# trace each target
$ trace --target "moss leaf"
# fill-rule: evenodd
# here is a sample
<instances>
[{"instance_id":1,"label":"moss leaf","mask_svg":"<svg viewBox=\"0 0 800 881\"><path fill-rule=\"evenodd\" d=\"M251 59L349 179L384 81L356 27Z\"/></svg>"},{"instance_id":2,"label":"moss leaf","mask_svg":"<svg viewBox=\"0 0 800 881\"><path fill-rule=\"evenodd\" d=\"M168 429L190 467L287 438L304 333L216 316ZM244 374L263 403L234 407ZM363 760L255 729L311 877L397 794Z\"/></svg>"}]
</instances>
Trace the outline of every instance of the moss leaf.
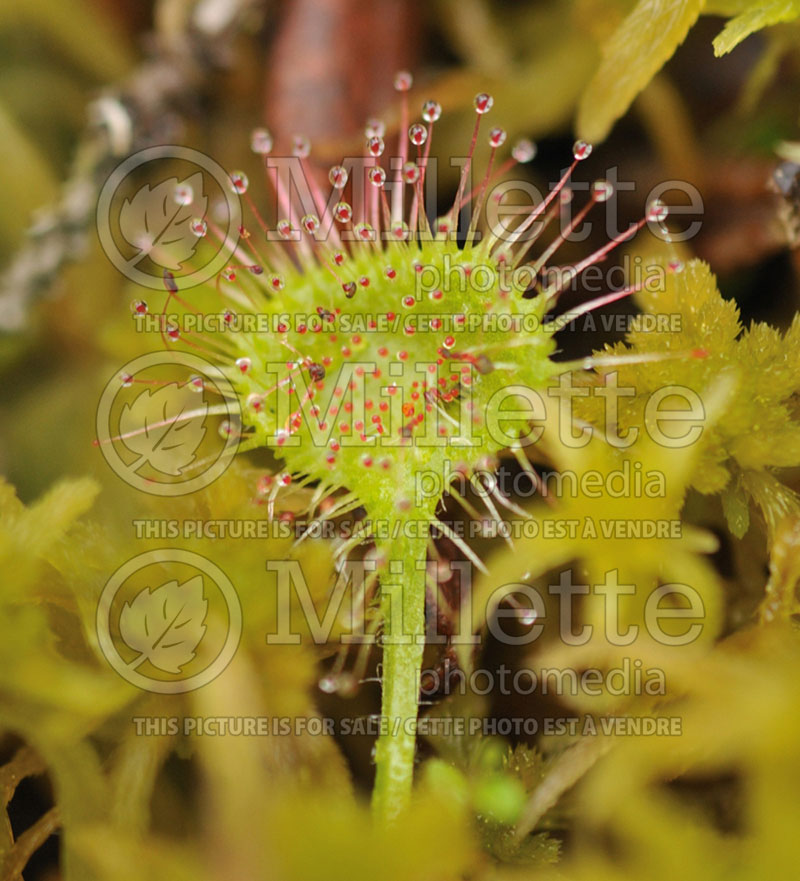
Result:
<instances>
[{"instance_id":1,"label":"moss leaf","mask_svg":"<svg viewBox=\"0 0 800 881\"><path fill-rule=\"evenodd\" d=\"M603 140L616 120L624 114L636 96L674 52L698 17L704 5L703 0L640 0L603 48L603 59L579 105L577 127L580 136L591 142Z\"/></svg>"},{"instance_id":2,"label":"moss leaf","mask_svg":"<svg viewBox=\"0 0 800 881\"><path fill-rule=\"evenodd\" d=\"M800 2L796 0L771 0L771 2L755 2L737 16L728 21L721 33L713 41L715 55L719 57L728 53L747 37L753 33L767 26L792 20L800 16Z\"/></svg>"}]
</instances>

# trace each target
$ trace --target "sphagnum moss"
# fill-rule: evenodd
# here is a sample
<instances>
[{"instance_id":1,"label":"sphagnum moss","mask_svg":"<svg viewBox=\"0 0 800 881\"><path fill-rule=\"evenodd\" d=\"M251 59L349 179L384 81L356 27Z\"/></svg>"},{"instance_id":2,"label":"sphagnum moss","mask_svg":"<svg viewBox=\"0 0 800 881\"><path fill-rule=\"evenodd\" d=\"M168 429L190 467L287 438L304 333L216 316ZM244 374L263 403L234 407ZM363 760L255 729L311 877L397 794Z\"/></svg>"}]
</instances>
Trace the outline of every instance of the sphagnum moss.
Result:
<instances>
[{"instance_id":1,"label":"sphagnum moss","mask_svg":"<svg viewBox=\"0 0 800 881\"><path fill-rule=\"evenodd\" d=\"M231 173L231 188L243 196L264 236L243 228L234 261L217 278L216 291L231 329L220 334L184 333L166 321L167 310L194 309L168 275L162 334L166 344L186 345L213 356L230 378L243 409L242 450L268 446L285 464L285 470L266 479L261 489L272 507L284 487L297 480L317 486L316 499L336 497L323 516L330 518L363 505L372 524L378 559L382 629L382 711L387 727L377 746L374 806L378 817L388 821L407 804L412 784L420 671L425 638L426 554L434 533L446 535L480 568L480 559L437 518L437 506L452 477L492 467L497 453L509 448L530 471L522 450L529 426L519 413L498 421L504 402L544 388L559 374L616 359L556 363L554 333L570 318L639 290L643 283L590 301L555 322L545 320L565 285L647 224L663 222L668 210L660 201L650 204L643 220L555 278L547 274L548 264L568 233L613 190L605 180L594 183L588 203L537 260L527 260L532 241L559 215L560 202L569 196L568 181L577 164L591 154L591 145L576 142L570 167L545 198L508 232L478 236L477 227L491 182L536 152L527 140L515 145L510 159L495 169L495 159L507 136L499 127L489 131L490 159L479 184L470 192L472 159L483 118L494 102L486 93L475 96L475 125L453 206L430 225L425 208L425 179L434 128L442 109L434 100L422 105L422 123L409 124L407 95L412 76L401 72L394 83L402 96L399 154L387 171L379 162L385 151L384 125L373 121L367 126L366 156L356 175L342 165L330 169L331 197L324 196L307 166L310 144L296 136L291 155L308 186L306 212L295 226L292 200L278 182L277 201L284 214L272 236L248 192L249 182L244 172ZM269 317L270 332L238 331L236 322L244 313ZM274 140L265 129L254 131L250 147L267 161ZM212 221L196 217L191 226L198 237L220 238ZM414 497L418 474L427 473L440 492ZM529 269L525 285L506 281L520 266ZM443 279L441 286L424 291L420 276ZM465 232L457 233L465 207L473 217ZM340 548L344 557L363 539L358 535ZM465 281L454 291L447 281L455 275ZM512 330L495 318L513 315ZM343 199L348 182L352 185L352 204ZM497 492L493 500L506 507L512 504ZM409 162L409 144L418 152Z\"/></svg>"}]
</instances>

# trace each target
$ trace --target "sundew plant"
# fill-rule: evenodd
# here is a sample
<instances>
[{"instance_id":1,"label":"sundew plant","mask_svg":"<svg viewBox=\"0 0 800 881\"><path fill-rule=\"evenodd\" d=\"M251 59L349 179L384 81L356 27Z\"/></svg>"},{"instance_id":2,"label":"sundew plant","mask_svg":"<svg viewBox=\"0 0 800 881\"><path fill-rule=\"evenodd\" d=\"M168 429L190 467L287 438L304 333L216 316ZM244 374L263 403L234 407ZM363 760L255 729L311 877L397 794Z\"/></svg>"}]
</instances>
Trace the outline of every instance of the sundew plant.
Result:
<instances>
[{"instance_id":1,"label":"sundew plant","mask_svg":"<svg viewBox=\"0 0 800 881\"><path fill-rule=\"evenodd\" d=\"M154 0L153 31L143 41L136 12L76 1L73 25L54 0L41 0L42 13L19 12L21 29L60 51L41 63L36 82L95 88L72 168L47 159L46 138L75 129L52 153L70 153L82 121L69 119L70 89L16 106L27 80L14 61L29 46L12 18L0 20L11 75L0 95L0 127L9 146L8 201L19 223L21 181L67 181L24 240L9 234L0 297L0 464L0 797L0 881L195 881L383 878L392 881L610 881L796 878L798 865L800 532L800 316L797 311L800 180L798 3L584 0L515 4L478 0L373 11L339 0L272 7L257 0Z\"/></svg>"},{"instance_id":2,"label":"sundew plant","mask_svg":"<svg viewBox=\"0 0 800 881\"><path fill-rule=\"evenodd\" d=\"M411 791L419 684L425 640L426 558L436 536L448 538L479 570L487 570L475 552L437 515L443 495L460 493L456 484L495 471L497 455L508 450L533 474L524 449L536 408L529 398L569 371L660 359L661 355L585 357L576 362L554 360L556 330L587 313L653 283L656 276L582 304L555 318L550 315L570 282L649 224L662 225L669 211L660 200L648 205L643 219L573 265L552 270L561 245L596 205L608 201L614 189L605 179L593 182L588 200L537 256L531 249L572 197L567 183L578 164L592 153L591 145L577 140L567 172L512 229L477 230L484 204L496 176L532 159L536 148L526 140L513 146L509 159L498 161L507 133L497 126L483 133L491 151L486 168L472 176L473 152L494 99L484 92L474 96L475 123L452 206L430 221L425 197L426 165L441 105L429 99L421 108L422 121L408 124L411 75L401 71L394 80L402 99L399 143L394 156L386 148L384 123L374 119L367 127L364 159L330 168L325 192L314 182L308 139L296 137L290 161L272 158L273 136L262 128L252 134L251 147L276 174L281 216L273 232L266 226L245 173L232 171L230 185L247 203L256 229L244 225L240 244L216 282L217 300L228 330L216 335L181 331L174 310L194 308L167 272L161 331L165 343L188 346L216 359L235 389L242 415L241 451L268 445L286 467L261 482L270 509L280 502L281 490L299 481L315 488L314 503L326 500L323 516L330 519L361 506L366 510L367 527L336 550L345 565L348 553L367 539L375 542L382 666L382 712L390 728L377 745L374 805L378 815L389 820L406 805ZM498 508L524 513L495 487L484 499L488 515L499 520ZM224 232L199 215L189 222L195 235L224 242ZM704 358L707 352L697 346L663 357ZM249 332L247 317L263 316L262 331ZM143 314L150 305L136 300L133 313ZM522 405L522 419L503 414ZM681 271L677 259L663 271ZM295 188L306 197L294 206ZM178 200L191 197L181 188Z\"/></svg>"}]
</instances>

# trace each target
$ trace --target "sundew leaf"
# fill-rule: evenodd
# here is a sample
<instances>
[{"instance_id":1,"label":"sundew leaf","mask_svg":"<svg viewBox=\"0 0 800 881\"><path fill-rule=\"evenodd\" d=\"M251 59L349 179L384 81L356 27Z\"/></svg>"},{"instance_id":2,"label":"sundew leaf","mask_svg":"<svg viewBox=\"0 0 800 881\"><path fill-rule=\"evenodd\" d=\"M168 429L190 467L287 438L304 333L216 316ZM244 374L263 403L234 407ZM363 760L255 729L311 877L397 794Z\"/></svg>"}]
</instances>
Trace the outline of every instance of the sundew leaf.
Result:
<instances>
[{"instance_id":1,"label":"sundew leaf","mask_svg":"<svg viewBox=\"0 0 800 881\"><path fill-rule=\"evenodd\" d=\"M583 96L578 109L577 128L579 135L590 142L601 141L607 136L614 122L624 114L636 96L670 57L682 42L703 9L704 0L640 0L603 48L603 60Z\"/></svg>"},{"instance_id":2,"label":"sundew leaf","mask_svg":"<svg viewBox=\"0 0 800 881\"><path fill-rule=\"evenodd\" d=\"M715 55L719 57L728 53L751 34L767 26L792 20L800 16L800 2L796 0L771 0L771 2L756 2L727 22L721 33L713 41Z\"/></svg>"}]
</instances>

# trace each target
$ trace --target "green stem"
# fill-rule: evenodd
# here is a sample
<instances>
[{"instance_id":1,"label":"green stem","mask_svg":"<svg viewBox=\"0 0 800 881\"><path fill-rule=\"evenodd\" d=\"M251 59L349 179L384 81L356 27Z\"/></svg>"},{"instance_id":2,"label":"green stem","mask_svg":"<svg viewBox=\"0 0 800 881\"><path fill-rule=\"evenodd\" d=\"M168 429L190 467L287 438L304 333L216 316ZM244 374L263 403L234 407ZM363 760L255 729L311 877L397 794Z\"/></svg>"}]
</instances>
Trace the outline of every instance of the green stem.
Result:
<instances>
[{"instance_id":1,"label":"green stem","mask_svg":"<svg viewBox=\"0 0 800 881\"><path fill-rule=\"evenodd\" d=\"M376 756L376 777L373 795L373 810L379 822L390 822L406 807L410 799L413 777L420 677L425 637L425 605L426 579L425 566L430 518L419 511L393 517L398 537L385 545L388 561L381 579L382 609L384 624L382 672L382 714L384 727L378 741Z\"/></svg>"}]
</instances>

